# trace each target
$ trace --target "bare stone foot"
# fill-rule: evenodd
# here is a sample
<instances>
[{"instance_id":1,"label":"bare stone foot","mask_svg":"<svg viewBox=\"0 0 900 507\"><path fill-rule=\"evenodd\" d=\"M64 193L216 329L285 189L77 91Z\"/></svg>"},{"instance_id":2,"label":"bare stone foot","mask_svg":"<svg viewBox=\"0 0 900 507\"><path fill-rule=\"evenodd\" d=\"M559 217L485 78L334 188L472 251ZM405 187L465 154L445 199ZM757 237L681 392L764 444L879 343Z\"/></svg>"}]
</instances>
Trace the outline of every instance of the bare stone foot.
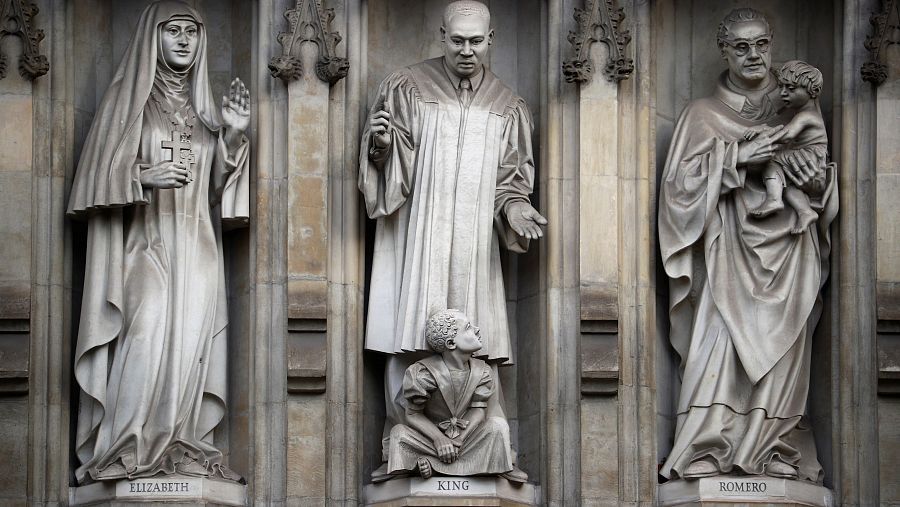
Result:
<instances>
[{"instance_id":1,"label":"bare stone foot","mask_svg":"<svg viewBox=\"0 0 900 507\"><path fill-rule=\"evenodd\" d=\"M796 227L791 230L791 234L798 235L804 233L808 228L810 226L817 221L818 215L811 211L806 211L804 212L798 212L798 222Z\"/></svg>"},{"instance_id":2,"label":"bare stone foot","mask_svg":"<svg viewBox=\"0 0 900 507\"><path fill-rule=\"evenodd\" d=\"M796 468L779 460L774 460L766 466L765 473L772 477L791 479L798 479L798 473Z\"/></svg>"},{"instance_id":3,"label":"bare stone foot","mask_svg":"<svg viewBox=\"0 0 900 507\"><path fill-rule=\"evenodd\" d=\"M704 458L690 464L681 475L683 479L694 479L712 476L719 474L718 468L712 460L708 458Z\"/></svg>"},{"instance_id":4,"label":"bare stone foot","mask_svg":"<svg viewBox=\"0 0 900 507\"><path fill-rule=\"evenodd\" d=\"M527 474L519 468L514 466L514 467L511 471L500 474L500 476L506 479L511 482L520 483L525 483L527 480Z\"/></svg>"},{"instance_id":5,"label":"bare stone foot","mask_svg":"<svg viewBox=\"0 0 900 507\"><path fill-rule=\"evenodd\" d=\"M417 460L418 470L420 474L423 479L427 479L431 477L433 472L432 468L429 461L425 458L422 457Z\"/></svg>"},{"instance_id":6,"label":"bare stone foot","mask_svg":"<svg viewBox=\"0 0 900 507\"><path fill-rule=\"evenodd\" d=\"M764 218L785 208L782 200L778 199L767 199L758 207L749 211L748 215L749 215L755 218Z\"/></svg>"}]
</instances>

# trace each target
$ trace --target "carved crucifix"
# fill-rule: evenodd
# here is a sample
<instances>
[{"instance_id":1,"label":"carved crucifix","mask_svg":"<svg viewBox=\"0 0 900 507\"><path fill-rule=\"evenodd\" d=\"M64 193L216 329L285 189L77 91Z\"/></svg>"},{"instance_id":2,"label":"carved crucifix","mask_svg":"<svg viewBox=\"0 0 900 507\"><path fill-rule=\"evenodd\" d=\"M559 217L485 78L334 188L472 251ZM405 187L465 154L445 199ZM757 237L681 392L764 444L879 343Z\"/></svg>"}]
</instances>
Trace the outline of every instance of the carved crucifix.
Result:
<instances>
[{"instance_id":1,"label":"carved crucifix","mask_svg":"<svg viewBox=\"0 0 900 507\"><path fill-rule=\"evenodd\" d=\"M191 138L192 134L189 128L181 126L175 126L170 131L170 140L164 140L161 144L162 149L172 151L171 161L177 163L182 164L188 171L188 178L193 180L193 172L196 161L195 153L191 150L192 144Z\"/></svg>"}]
</instances>

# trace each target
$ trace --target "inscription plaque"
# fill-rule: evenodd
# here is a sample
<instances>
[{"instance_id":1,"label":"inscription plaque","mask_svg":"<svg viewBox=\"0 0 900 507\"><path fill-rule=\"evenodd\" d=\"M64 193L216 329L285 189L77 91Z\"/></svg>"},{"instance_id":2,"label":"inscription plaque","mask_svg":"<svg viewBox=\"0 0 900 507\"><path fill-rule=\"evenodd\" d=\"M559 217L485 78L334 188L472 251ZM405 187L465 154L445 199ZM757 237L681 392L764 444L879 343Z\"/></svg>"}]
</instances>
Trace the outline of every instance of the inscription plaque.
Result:
<instances>
[{"instance_id":1,"label":"inscription plaque","mask_svg":"<svg viewBox=\"0 0 900 507\"><path fill-rule=\"evenodd\" d=\"M179 478L174 480L170 479L139 479L131 481L120 481L116 483L116 495L120 497L194 497L202 495L202 485L200 480L187 478Z\"/></svg>"}]
</instances>

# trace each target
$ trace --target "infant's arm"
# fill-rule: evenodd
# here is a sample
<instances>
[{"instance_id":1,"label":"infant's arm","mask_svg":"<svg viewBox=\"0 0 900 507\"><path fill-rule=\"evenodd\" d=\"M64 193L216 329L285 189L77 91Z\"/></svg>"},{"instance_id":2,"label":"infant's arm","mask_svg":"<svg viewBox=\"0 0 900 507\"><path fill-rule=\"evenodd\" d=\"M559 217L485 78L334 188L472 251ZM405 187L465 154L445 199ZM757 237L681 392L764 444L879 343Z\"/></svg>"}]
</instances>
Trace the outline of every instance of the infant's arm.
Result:
<instances>
[{"instance_id":1,"label":"infant's arm","mask_svg":"<svg viewBox=\"0 0 900 507\"><path fill-rule=\"evenodd\" d=\"M785 125L785 133L783 140L791 140L802 143L801 137L808 139L815 138L817 133L825 133L824 122L820 115L817 111L801 110Z\"/></svg>"}]
</instances>

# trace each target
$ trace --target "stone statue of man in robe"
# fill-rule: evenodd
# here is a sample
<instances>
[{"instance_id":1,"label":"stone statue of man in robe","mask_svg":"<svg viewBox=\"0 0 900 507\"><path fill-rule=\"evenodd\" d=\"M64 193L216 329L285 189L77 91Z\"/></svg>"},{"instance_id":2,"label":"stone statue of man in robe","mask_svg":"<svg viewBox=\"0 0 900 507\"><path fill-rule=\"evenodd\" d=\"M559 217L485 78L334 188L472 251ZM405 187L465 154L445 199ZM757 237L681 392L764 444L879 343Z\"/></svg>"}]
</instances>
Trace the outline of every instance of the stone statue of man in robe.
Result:
<instances>
[{"instance_id":1,"label":"stone statue of man in robe","mask_svg":"<svg viewBox=\"0 0 900 507\"><path fill-rule=\"evenodd\" d=\"M389 422L402 422L401 382L406 369L418 356L405 353L428 350L424 326L431 313L448 308L459 308L484 330L486 340L479 355L495 363L512 360L499 249L501 245L514 252L525 252L530 240L540 238L546 221L530 204L529 195L533 189L532 119L524 101L483 65L493 38L488 8L476 1L452 2L445 10L441 30L444 55L394 72L381 83L361 142L359 183L369 217L377 220L365 344L366 349L389 354L385 379Z\"/></svg>"},{"instance_id":2,"label":"stone statue of man in robe","mask_svg":"<svg viewBox=\"0 0 900 507\"><path fill-rule=\"evenodd\" d=\"M206 55L207 43L206 26L196 10L179 1L161 1L148 5L96 114L77 168L68 205L68 214L87 219L88 231L83 298L73 372L81 391L75 446L80 465L75 474L79 483L174 474L242 480L227 468L214 438L226 411L227 312L222 241L222 222L246 223L249 209L249 142L244 134L250 121L249 92L237 78L219 107L209 86Z\"/></svg>"},{"instance_id":3,"label":"stone statue of man in robe","mask_svg":"<svg viewBox=\"0 0 900 507\"><path fill-rule=\"evenodd\" d=\"M677 408L677 425L673 447L660 473L665 477L689 479L736 472L821 482L822 474L812 436L804 418L809 387L812 336L822 311L821 290L828 276L830 245L829 227L838 210L835 166L801 152L785 153L785 176L808 196L820 219L808 228L798 227L798 214L786 208L761 218L751 215L768 197L762 175L767 164L793 140L784 126L791 118L779 97L778 81L770 71L773 37L770 25L758 11L737 8L724 19L718 31L718 45L729 68L719 78L713 96L690 102L677 123L661 182L659 212L659 238L663 264L670 281L670 341L681 358L682 385ZM744 137L749 128L760 133L750 140Z\"/></svg>"}]
</instances>

